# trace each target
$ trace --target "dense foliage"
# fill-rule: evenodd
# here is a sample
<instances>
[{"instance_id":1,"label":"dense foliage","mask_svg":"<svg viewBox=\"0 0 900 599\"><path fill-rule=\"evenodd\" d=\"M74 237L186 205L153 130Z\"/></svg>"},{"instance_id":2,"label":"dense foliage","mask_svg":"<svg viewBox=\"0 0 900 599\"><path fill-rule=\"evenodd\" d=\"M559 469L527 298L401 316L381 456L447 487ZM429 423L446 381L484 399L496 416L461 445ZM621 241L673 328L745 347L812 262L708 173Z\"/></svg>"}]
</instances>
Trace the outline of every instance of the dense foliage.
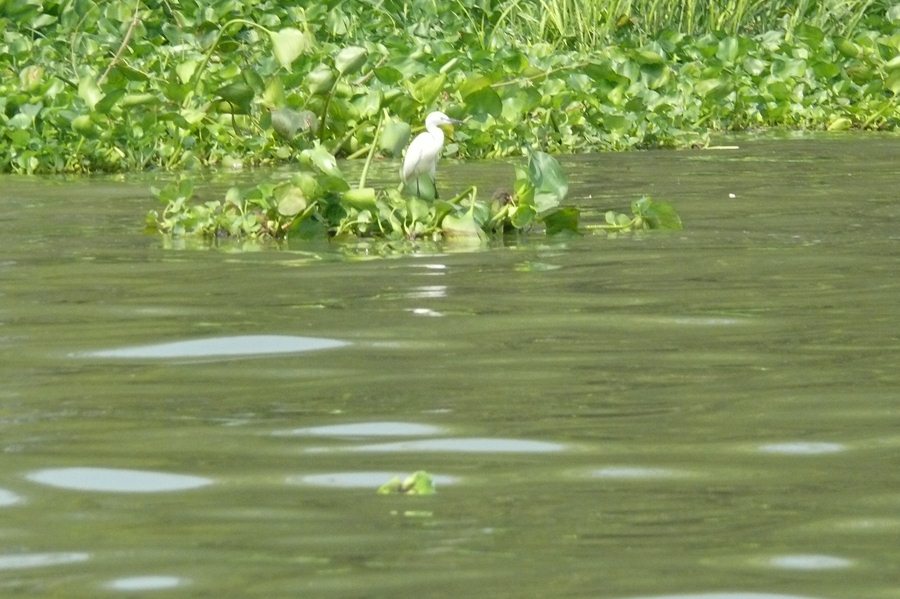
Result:
<instances>
[{"instance_id":1,"label":"dense foliage","mask_svg":"<svg viewBox=\"0 0 900 599\"><path fill-rule=\"evenodd\" d=\"M374 144L382 155L396 156L429 110L438 107L455 117L470 117L447 150L464 157L519 155L524 147L556 152L704 144L709 131L758 127L896 129L900 120L900 6L881 1L771 2L722 3L732 9L700 11L700 2L587 0L440 2L434 0L300 3L281 0L21 0L0 2L0 135L0 172L85 172L286 162L317 143L336 156L361 156ZM376 140L376 125L386 109L390 119Z\"/></svg>"}]
</instances>

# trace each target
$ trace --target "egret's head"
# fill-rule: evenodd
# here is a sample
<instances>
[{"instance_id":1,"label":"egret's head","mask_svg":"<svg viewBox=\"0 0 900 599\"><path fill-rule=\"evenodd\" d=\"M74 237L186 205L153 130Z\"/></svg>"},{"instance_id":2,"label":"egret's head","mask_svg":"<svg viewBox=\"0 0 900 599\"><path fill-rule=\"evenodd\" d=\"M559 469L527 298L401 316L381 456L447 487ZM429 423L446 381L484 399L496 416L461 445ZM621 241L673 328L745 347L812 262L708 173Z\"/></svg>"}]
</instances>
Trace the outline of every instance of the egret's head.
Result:
<instances>
[{"instance_id":1,"label":"egret's head","mask_svg":"<svg viewBox=\"0 0 900 599\"><path fill-rule=\"evenodd\" d=\"M452 131L454 123L455 124L461 123L461 121L454 119L439 111L436 111L429 114L426 118L425 122L426 128L438 127L442 129Z\"/></svg>"}]
</instances>

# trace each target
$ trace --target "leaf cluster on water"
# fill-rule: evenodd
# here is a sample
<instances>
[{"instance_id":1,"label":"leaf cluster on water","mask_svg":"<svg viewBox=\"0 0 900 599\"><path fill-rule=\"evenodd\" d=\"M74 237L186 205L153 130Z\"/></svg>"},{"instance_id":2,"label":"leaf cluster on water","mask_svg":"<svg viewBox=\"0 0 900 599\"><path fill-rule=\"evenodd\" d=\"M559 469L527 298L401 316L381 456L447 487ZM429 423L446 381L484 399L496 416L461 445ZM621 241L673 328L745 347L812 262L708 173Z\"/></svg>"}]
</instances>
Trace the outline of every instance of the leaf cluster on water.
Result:
<instances>
[{"instance_id":1,"label":"leaf cluster on water","mask_svg":"<svg viewBox=\"0 0 900 599\"><path fill-rule=\"evenodd\" d=\"M402 480L398 477L393 478L379 487L376 492L378 495L432 495L436 493L436 489L433 477L427 471L417 471Z\"/></svg>"},{"instance_id":2,"label":"leaf cluster on water","mask_svg":"<svg viewBox=\"0 0 900 599\"><path fill-rule=\"evenodd\" d=\"M377 190L365 185L365 171L358 186L352 187L343 176L334 157L321 146L300 152L301 169L288 180L277 183L265 182L247 189L230 188L223 199L196 200L192 181L186 180L153 191L164 204L161 211L151 210L147 216L148 227L170 237L197 237L209 239L372 238L390 241L452 241L478 244L505 233L543 230L546 234L579 233L579 209L562 205L568 191L568 181L558 162L545 152L532 152L526 165L517 168L512 192L498 192L488 199L479 199L477 188L471 187L447 200L427 196L405 195L398 189ZM632 204L632 216L607 213L607 223L590 227L619 233L647 229L681 229L681 221L671 205L643 198Z\"/></svg>"},{"instance_id":3,"label":"leaf cluster on water","mask_svg":"<svg viewBox=\"0 0 900 599\"><path fill-rule=\"evenodd\" d=\"M277 0L197 2L50 0L0 3L0 135L0 172L84 172L271 164L296 160L299 153L320 144L336 156L361 156L374 146L381 155L396 157L429 110L439 107L453 117L470 117L447 150L463 158L520 155L522 147L540 147L553 153L704 144L710 131L756 127L896 129L900 120L899 6L876 1L853 13L852 27L832 28L786 8L768 31L745 30L712 18L705 25L679 9L684 30L647 30L637 13L619 12L627 3L588 2L585 7L606 15L605 38L578 39L569 23L587 23L569 0L542 0L541 27L527 27L527 5L516 0L481 3L448 2L298 3ZM391 115L379 136L375 131L384 110ZM665 22L664 2L649 7Z\"/></svg>"}]
</instances>

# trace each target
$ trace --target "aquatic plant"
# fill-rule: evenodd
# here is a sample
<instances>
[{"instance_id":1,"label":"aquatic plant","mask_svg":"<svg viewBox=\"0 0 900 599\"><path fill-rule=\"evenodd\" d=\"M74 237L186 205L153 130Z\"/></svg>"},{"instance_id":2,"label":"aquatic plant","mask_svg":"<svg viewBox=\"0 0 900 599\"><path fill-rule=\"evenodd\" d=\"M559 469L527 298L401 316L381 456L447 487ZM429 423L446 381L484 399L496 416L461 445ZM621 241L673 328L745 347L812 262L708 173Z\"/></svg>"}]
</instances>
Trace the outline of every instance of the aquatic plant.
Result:
<instances>
[{"instance_id":1,"label":"aquatic plant","mask_svg":"<svg viewBox=\"0 0 900 599\"><path fill-rule=\"evenodd\" d=\"M392 495L396 494L409 495L431 495L436 493L436 489L433 478L427 471L417 471L402 480L398 477L395 477L378 488L377 494L382 495Z\"/></svg>"},{"instance_id":2,"label":"aquatic plant","mask_svg":"<svg viewBox=\"0 0 900 599\"><path fill-rule=\"evenodd\" d=\"M264 182L246 189L231 187L222 199L197 199L190 179L153 191L165 206L160 210L151 210L147 216L148 228L174 238L192 237L210 240L229 239L272 239L328 237L342 239L373 238L391 241L450 241L481 244L493 236L541 230L550 235L579 232L579 209L562 204L569 190L567 179L556 159L543 152L530 152L527 164L517 167L514 186L487 199L480 198L476 187L470 186L447 200L434 198L433 188L419 190L426 193L406 195L396 188L377 190L366 185L367 168L375 150L370 153L357 186L352 188L343 175L334 157L320 145L300 153L301 169L288 180L277 183ZM643 198L632 204L632 216L607 212L605 225L592 225L592 229L619 232L649 229L681 229L681 221L671 205Z\"/></svg>"},{"instance_id":3,"label":"aquatic plant","mask_svg":"<svg viewBox=\"0 0 900 599\"><path fill-rule=\"evenodd\" d=\"M396 156L425 114L439 106L452 117L472 115L447 150L460 157L520 156L523 147L541 148L552 153L704 145L711 131L766 127L821 129L896 129L900 120L900 35L900 6L881 1L733 3L732 10L700 11L697 0L584 1L561 0L435 3L431 1L358 3L326 2L304 6L273 0L170 3L157 0L50 0L0 3L0 136L0 170L24 173L122 171L156 168L171 170L294 162L317 143L336 156L360 157L374 146L380 155ZM390 115L379 136L375 129L385 109ZM593 18L604 18L605 28L593 29Z\"/></svg>"}]
</instances>

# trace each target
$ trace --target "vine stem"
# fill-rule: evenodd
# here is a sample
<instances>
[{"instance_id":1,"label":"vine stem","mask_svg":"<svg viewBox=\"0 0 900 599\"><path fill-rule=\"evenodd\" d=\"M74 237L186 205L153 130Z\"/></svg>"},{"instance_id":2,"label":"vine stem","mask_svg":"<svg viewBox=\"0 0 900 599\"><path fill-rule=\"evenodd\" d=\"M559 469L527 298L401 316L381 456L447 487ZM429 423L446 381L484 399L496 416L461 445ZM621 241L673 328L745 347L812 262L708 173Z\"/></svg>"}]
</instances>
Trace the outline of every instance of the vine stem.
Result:
<instances>
[{"instance_id":1,"label":"vine stem","mask_svg":"<svg viewBox=\"0 0 900 599\"><path fill-rule=\"evenodd\" d=\"M477 193L477 189L475 186L471 186L447 201L451 204L455 204L459 202L465 198L472 195L473 199ZM472 205L474 207L474 201Z\"/></svg>"},{"instance_id":2,"label":"vine stem","mask_svg":"<svg viewBox=\"0 0 900 599\"><path fill-rule=\"evenodd\" d=\"M365 162L362 171L358 187L361 189L365 187L367 177L370 165L374 156L376 144L380 134L387 113L387 109L384 109L377 124L373 139Z\"/></svg>"},{"instance_id":3,"label":"vine stem","mask_svg":"<svg viewBox=\"0 0 900 599\"><path fill-rule=\"evenodd\" d=\"M200 82L200 78L225 31L231 26L235 24L243 24L260 30L270 35L273 35L270 30L250 20L239 18L235 18L225 23L219 30L215 39L205 54L202 61L195 70L193 77L192 93L195 93ZM188 98L185 98L185 106L187 101Z\"/></svg>"},{"instance_id":4,"label":"vine stem","mask_svg":"<svg viewBox=\"0 0 900 599\"><path fill-rule=\"evenodd\" d=\"M97 82L98 87L103 83L113 67L117 64L130 41L133 35L135 29L140 20L140 2L136 2L135 9L131 22L120 45L113 58L99 78Z\"/></svg>"},{"instance_id":5,"label":"vine stem","mask_svg":"<svg viewBox=\"0 0 900 599\"><path fill-rule=\"evenodd\" d=\"M499 88L511 85L536 81L547 77L558 72L570 70L576 70L584 68L590 63L586 61L568 65L553 68L539 74L527 77L522 77L510 80L495 83L489 86L492 88Z\"/></svg>"}]
</instances>

